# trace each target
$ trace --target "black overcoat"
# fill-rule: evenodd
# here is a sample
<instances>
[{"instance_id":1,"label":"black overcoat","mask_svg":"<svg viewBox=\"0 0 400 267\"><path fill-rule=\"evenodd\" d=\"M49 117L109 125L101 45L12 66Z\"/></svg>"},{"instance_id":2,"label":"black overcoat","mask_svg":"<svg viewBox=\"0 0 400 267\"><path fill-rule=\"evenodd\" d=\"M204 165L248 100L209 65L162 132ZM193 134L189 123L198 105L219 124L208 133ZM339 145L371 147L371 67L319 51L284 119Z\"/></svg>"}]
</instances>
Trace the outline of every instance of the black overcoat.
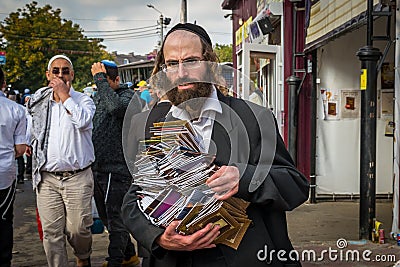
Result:
<instances>
[{"instance_id":1,"label":"black overcoat","mask_svg":"<svg viewBox=\"0 0 400 267\"><path fill-rule=\"evenodd\" d=\"M252 222L237 250L219 244L216 248L199 250L188 252L168 251L158 246L154 240L163 233L163 229L152 225L145 217L138 208L136 191L141 189L133 184L125 197L122 209L124 222L133 236L143 248L143 266L159 267L204 266L256 267L261 266L300 266L299 262L289 260L294 257L296 253L289 254L293 249L288 236L286 218L286 211L290 211L307 200L309 187L308 183L304 176L296 169L276 127L276 122L270 110L239 99L224 96L218 92L218 97L222 107L222 114L216 114L209 153L216 153L216 164L220 166L225 165L234 165L238 167L241 174L239 185L239 191L235 196L250 202L247 213ZM279 261L276 254L280 251L280 258L287 260Z\"/></svg>"}]
</instances>

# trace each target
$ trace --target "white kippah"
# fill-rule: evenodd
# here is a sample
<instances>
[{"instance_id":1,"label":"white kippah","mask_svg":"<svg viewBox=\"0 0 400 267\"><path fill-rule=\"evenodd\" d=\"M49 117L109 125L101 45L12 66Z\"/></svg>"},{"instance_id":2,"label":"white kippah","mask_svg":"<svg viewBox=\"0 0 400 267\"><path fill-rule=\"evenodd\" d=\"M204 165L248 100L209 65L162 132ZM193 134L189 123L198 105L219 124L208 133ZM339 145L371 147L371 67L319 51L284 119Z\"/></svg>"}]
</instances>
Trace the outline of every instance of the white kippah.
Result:
<instances>
[{"instance_id":1,"label":"white kippah","mask_svg":"<svg viewBox=\"0 0 400 267\"><path fill-rule=\"evenodd\" d=\"M69 62L72 68L73 68L73 65L71 61L67 56L63 55L56 55L52 57L49 61L48 66L48 70L50 70L51 66L51 65L55 60L60 58L64 59Z\"/></svg>"}]
</instances>

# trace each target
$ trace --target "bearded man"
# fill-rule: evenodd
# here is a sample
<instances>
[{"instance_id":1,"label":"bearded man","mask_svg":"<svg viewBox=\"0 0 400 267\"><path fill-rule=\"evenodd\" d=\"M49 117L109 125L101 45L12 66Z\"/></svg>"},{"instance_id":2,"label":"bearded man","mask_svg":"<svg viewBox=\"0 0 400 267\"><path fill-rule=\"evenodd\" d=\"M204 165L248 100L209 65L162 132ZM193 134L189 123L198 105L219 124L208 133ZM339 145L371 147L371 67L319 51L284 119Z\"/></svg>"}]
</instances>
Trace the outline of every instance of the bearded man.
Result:
<instances>
[{"instance_id":1,"label":"bearded man","mask_svg":"<svg viewBox=\"0 0 400 267\"><path fill-rule=\"evenodd\" d=\"M202 229L190 235L182 235L175 230L180 221L173 221L165 229L152 225L140 211L137 201L140 197L140 187L133 184L125 197L122 208L124 223L142 248L143 266L165 267L198 266L267 266L300 266L299 261L288 256L293 249L288 236L285 212L294 209L308 198L308 184L306 179L296 168L276 128L276 122L270 110L242 100L222 95L216 87L219 80L216 76L215 67L217 58L212 48L212 42L206 31L198 25L188 23L175 25L168 33L157 58L154 74L165 79L161 84L173 106L166 119L190 120L195 130L201 139L201 152L217 155L214 163L221 168L205 182L215 193L215 197L220 200L225 200L233 196L250 202L246 212L252 223L245 233L239 246L236 250L221 244L213 244L214 239L220 234L220 227L209 224ZM282 251L279 255L285 254L285 260L268 250ZM260 251L269 257L258 257Z\"/></svg>"}]
</instances>

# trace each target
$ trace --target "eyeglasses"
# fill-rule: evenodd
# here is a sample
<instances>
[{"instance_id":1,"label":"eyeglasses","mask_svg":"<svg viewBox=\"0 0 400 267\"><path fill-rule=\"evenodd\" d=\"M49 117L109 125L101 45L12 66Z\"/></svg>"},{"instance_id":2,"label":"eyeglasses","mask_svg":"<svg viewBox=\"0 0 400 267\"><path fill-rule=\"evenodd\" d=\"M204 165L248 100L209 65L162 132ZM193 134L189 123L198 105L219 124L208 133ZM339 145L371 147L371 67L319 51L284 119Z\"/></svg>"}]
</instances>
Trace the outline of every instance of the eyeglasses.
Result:
<instances>
[{"instance_id":1,"label":"eyeglasses","mask_svg":"<svg viewBox=\"0 0 400 267\"><path fill-rule=\"evenodd\" d=\"M61 69L62 76L63 75L69 75L70 73L70 69L67 67L65 67ZM60 68L56 67L55 66L52 70L52 74L59 75L60 73Z\"/></svg>"},{"instance_id":2,"label":"eyeglasses","mask_svg":"<svg viewBox=\"0 0 400 267\"><path fill-rule=\"evenodd\" d=\"M162 65L161 66L162 71L166 73L168 72L169 73L177 72L179 67L179 64L183 64L182 66L186 69L194 69L200 67L202 62L200 58L190 58L186 59L177 61L169 61Z\"/></svg>"}]
</instances>

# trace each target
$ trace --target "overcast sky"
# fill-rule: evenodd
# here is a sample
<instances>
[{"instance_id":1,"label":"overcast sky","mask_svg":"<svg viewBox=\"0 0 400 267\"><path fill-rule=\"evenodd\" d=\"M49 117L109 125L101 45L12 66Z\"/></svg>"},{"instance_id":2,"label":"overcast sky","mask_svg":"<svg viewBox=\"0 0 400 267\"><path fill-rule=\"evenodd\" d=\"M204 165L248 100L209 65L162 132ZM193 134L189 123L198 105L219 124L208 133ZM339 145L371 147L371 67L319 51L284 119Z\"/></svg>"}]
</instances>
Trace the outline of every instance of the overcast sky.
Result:
<instances>
[{"instance_id":1,"label":"overcast sky","mask_svg":"<svg viewBox=\"0 0 400 267\"><path fill-rule=\"evenodd\" d=\"M181 0L47 0L49 1L36 0L41 8L46 4L50 4L54 10L60 8L62 18L68 19L80 25L85 31L85 36L92 37L101 35L105 38L113 38L102 43L107 46L106 50L110 52L115 51L119 53L125 53L145 54L151 51L155 48L160 37L156 29L157 22L160 14L155 10L147 7L147 4L151 4L156 8L163 13L164 17L171 17L171 24L164 32L164 36L170 27L180 21L180 12ZM188 22L196 22L207 30L211 38L213 43L226 44L232 44L232 29L231 19L222 17L226 14L230 13L229 10L222 10L221 6L222 0L187 0L187 14ZM0 0L0 20L4 20L9 14L33 1L23 0ZM119 32L105 32L105 31L121 30ZM88 32L90 31L104 31L102 32Z\"/></svg>"}]
</instances>

